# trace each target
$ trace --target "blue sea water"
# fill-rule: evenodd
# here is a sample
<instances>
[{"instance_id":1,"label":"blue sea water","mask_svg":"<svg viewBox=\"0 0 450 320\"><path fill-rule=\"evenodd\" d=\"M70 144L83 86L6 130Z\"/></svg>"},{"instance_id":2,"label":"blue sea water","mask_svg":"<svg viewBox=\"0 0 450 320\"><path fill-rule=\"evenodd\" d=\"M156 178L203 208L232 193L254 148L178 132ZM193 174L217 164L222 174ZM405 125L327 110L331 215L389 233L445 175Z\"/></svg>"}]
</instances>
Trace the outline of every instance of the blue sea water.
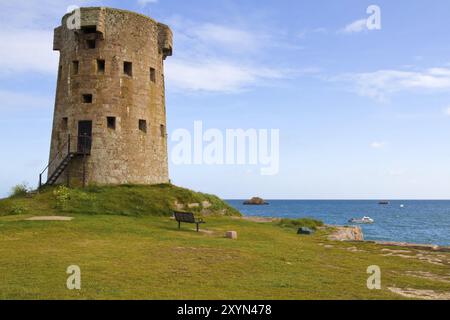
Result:
<instances>
[{"instance_id":1,"label":"blue sea water","mask_svg":"<svg viewBox=\"0 0 450 320\"><path fill-rule=\"evenodd\" d=\"M259 206L249 206L243 205L243 200L227 200L228 203L247 216L253 216L287 218L298 218L309 217L321 220L327 224L340 225L349 225L348 220L352 218L361 218L368 215L376 221L371 225L362 225L363 232L366 240L390 241L450 246L450 201L423 201L419 200L391 201L389 205L379 205L378 201L364 200L272 200L269 205Z\"/></svg>"}]
</instances>

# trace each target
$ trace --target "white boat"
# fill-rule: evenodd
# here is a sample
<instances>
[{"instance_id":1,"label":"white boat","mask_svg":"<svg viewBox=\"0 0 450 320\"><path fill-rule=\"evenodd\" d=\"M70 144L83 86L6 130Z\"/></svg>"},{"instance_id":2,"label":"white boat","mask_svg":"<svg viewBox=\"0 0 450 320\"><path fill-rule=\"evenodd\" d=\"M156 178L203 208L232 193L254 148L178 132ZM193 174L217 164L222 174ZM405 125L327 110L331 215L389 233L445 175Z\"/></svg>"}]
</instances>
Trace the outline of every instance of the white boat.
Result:
<instances>
[{"instance_id":1,"label":"white boat","mask_svg":"<svg viewBox=\"0 0 450 320\"><path fill-rule=\"evenodd\" d=\"M375 222L372 218L365 216L361 219L353 218L349 220L349 223L362 224L373 224Z\"/></svg>"}]
</instances>

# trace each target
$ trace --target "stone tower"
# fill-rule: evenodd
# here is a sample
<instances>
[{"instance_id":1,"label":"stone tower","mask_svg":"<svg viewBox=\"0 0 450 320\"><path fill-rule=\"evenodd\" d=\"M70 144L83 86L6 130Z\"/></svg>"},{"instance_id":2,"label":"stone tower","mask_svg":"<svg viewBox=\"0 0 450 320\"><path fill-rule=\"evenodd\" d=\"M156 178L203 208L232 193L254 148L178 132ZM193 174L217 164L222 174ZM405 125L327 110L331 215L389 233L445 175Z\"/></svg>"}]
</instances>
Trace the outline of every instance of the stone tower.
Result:
<instances>
[{"instance_id":1,"label":"stone tower","mask_svg":"<svg viewBox=\"0 0 450 320\"><path fill-rule=\"evenodd\" d=\"M60 51L60 57L47 184L63 183L80 184L156 184L169 182L168 169L164 75L163 63L166 57L172 55L172 33L168 26L157 22L146 16L128 11L108 8L81 8L63 17L61 26L54 30L54 50Z\"/></svg>"}]
</instances>

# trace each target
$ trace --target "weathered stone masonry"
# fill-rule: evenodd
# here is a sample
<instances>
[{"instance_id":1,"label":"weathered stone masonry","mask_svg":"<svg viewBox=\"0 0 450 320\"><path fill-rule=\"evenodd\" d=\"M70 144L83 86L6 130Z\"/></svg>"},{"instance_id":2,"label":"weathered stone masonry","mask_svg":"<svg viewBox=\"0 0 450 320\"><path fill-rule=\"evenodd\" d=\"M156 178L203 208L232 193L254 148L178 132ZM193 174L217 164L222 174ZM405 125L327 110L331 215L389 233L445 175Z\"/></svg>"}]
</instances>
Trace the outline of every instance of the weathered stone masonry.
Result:
<instances>
[{"instance_id":1,"label":"weathered stone masonry","mask_svg":"<svg viewBox=\"0 0 450 320\"><path fill-rule=\"evenodd\" d=\"M92 141L90 152L86 159L86 183L105 184L154 184L169 182L168 170L166 120L163 60L172 54L172 33L168 27L145 16L128 11L106 8L81 8L81 29L67 28L67 21L72 15L68 14L63 17L61 26L55 29L54 38L54 50L60 51L60 58L50 155L50 161L56 158L49 166L49 176L54 172L62 159L58 153L65 148L68 135L71 135L71 152L76 152L79 134L88 132L90 121ZM82 181L83 156L76 156L56 182L65 184L69 170L71 181L78 182Z\"/></svg>"}]
</instances>

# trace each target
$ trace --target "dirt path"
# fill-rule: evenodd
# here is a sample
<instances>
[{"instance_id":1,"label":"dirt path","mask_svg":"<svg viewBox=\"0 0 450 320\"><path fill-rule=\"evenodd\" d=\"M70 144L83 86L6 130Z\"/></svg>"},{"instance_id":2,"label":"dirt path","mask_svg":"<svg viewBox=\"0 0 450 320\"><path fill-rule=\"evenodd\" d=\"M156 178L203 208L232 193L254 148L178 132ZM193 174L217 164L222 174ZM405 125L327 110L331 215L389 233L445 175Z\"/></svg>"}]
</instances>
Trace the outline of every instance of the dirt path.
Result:
<instances>
[{"instance_id":1,"label":"dirt path","mask_svg":"<svg viewBox=\"0 0 450 320\"><path fill-rule=\"evenodd\" d=\"M70 221L74 219L73 217L54 216L41 216L37 217L32 217L24 220L29 221Z\"/></svg>"}]
</instances>

